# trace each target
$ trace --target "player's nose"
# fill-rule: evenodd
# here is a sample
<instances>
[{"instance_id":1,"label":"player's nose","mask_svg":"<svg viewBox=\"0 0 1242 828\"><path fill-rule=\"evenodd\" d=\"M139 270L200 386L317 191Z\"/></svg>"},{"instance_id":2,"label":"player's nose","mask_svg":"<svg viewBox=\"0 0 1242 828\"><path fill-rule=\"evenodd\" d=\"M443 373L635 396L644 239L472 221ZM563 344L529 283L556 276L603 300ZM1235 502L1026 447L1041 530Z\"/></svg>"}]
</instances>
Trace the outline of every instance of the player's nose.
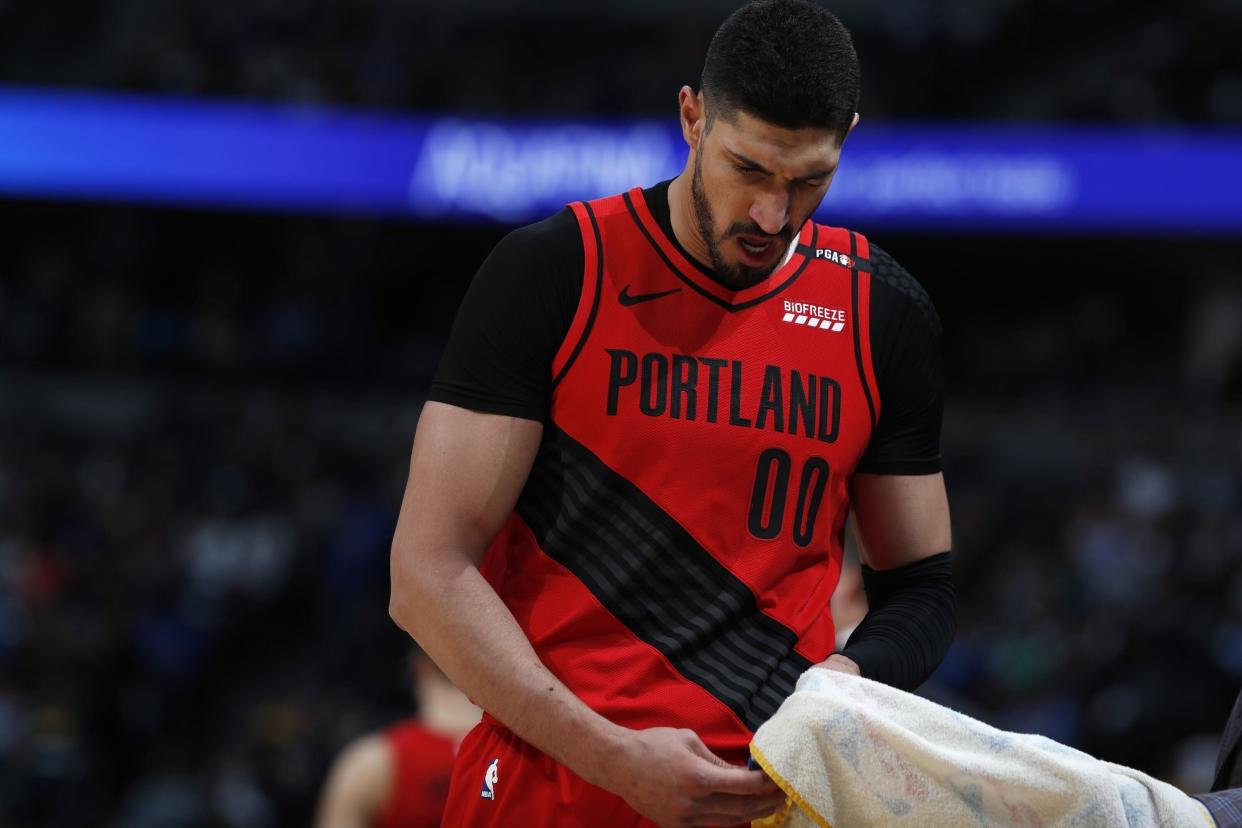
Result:
<instances>
[{"instance_id":1,"label":"player's nose","mask_svg":"<svg viewBox=\"0 0 1242 828\"><path fill-rule=\"evenodd\" d=\"M776 235L784 228L788 220L788 210L789 204L787 195L776 193L764 193L754 197L749 213L750 218L766 233L770 235Z\"/></svg>"}]
</instances>

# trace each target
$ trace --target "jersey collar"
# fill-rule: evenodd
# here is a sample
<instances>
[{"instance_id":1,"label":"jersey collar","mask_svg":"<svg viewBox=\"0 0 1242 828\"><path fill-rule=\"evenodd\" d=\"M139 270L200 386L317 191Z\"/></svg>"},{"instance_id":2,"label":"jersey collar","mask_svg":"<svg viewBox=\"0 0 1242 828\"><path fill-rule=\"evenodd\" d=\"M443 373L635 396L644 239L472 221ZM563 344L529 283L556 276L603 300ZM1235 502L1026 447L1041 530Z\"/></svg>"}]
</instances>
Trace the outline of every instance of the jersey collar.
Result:
<instances>
[{"instance_id":1,"label":"jersey collar","mask_svg":"<svg viewBox=\"0 0 1242 828\"><path fill-rule=\"evenodd\" d=\"M813 221L808 219L791 245L793 250L784 263L765 279L749 287L735 291L717 282L704 266L688 257L670 238L651 213L641 188L636 187L624 195L624 199L629 212L641 231L670 269L688 286L708 299L730 311L745 309L761 302L781 292L796 280L810 260L804 251L813 250L817 231Z\"/></svg>"}]
</instances>

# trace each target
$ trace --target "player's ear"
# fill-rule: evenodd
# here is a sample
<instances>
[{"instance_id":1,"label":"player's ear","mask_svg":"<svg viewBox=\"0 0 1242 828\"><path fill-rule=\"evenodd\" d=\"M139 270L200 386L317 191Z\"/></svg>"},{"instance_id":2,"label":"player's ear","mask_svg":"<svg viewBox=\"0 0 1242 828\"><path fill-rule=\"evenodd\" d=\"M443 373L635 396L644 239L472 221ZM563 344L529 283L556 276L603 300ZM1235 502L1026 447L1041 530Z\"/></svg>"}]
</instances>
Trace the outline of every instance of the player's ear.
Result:
<instances>
[{"instance_id":1,"label":"player's ear","mask_svg":"<svg viewBox=\"0 0 1242 828\"><path fill-rule=\"evenodd\" d=\"M851 123L842 139L841 143L843 144L845 140L852 132L858 124L861 116L856 112L854 115Z\"/></svg>"},{"instance_id":2,"label":"player's ear","mask_svg":"<svg viewBox=\"0 0 1242 828\"><path fill-rule=\"evenodd\" d=\"M679 92L679 114L684 139L690 148L697 151L705 126L705 111L702 94L696 93L690 86L683 86Z\"/></svg>"}]
</instances>

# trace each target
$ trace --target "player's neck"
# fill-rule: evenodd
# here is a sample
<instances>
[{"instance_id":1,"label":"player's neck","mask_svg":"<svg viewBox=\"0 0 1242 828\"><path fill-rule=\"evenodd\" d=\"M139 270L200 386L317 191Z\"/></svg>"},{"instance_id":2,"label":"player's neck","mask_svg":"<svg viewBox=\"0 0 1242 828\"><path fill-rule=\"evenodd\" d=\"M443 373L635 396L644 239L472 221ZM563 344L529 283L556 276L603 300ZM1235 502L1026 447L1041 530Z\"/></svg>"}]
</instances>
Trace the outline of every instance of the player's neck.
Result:
<instances>
[{"instance_id":1,"label":"player's neck","mask_svg":"<svg viewBox=\"0 0 1242 828\"><path fill-rule=\"evenodd\" d=\"M672 180L668 188L668 198L670 214L670 221L677 243L700 264L709 269L713 267L706 242L703 238L698 224L694 219L692 196L690 189L690 169L688 165L686 170Z\"/></svg>"}]
</instances>

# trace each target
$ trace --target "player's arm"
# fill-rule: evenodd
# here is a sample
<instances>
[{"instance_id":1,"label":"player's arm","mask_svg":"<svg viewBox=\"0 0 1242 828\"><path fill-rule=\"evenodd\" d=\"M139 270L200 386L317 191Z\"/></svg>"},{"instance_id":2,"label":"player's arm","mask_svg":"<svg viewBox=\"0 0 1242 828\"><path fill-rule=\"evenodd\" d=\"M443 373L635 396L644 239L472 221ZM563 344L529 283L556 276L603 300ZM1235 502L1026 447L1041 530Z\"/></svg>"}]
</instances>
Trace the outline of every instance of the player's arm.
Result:
<instances>
[{"instance_id":1,"label":"player's arm","mask_svg":"<svg viewBox=\"0 0 1242 828\"><path fill-rule=\"evenodd\" d=\"M392 784L393 766L391 750L382 737L373 735L357 740L346 747L337 758L329 772L319 803L315 822L316 828L368 828L387 803Z\"/></svg>"},{"instance_id":2,"label":"player's arm","mask_svg":"<svg viewBox=\"0 0 1242 828\"><path fill-rule=\"evenodd\" d=\"M851 485L853 515L869 609L842 651L830 657L827 666L854 672L905 689L914 689L934 671L948 650L956 630L956 592L952 574L950 517L944 479L940 471L939 441L943 402L939 319L921 286L884 251L873 247L872 340L881 405L881 417Z\"/></svg>"},{"instance_id":3,"label":"player's arm","mask_svg":"<svg viewBox=\"0 0 1242 828\"><path fill-rule=\"evenodd\" d=\"M783 795L763 774L725 766L692 732L659 728L635 732L614 725L585 705L543 665L511 613L478 570L484 551L511 513L532 466L541 438L552 358L568 329L582 286L583 252L573 214L565 213L514 232L499 244L475 277L461 309L415 437L408 480L392 548L390 612L461 690L522 738L591 782L619 794L640 812L664 824L730 824L769 814L783 803Z\"/></svg>"},{"instance_id":4,"label":"player's arm","mask_svg":"<svg viewBox=\"0 0 1242 828\"><path fill-rule=\"evenodd\" d=\"M953 579L948 505L942 474L920 476L860 474L853 479L854 525L862 563L862 577L870 608L840 653L830 656L826 666L851 672L911 691L928 678L946 654L956 631L956 591Z\"/></svg>"},{"instance_id":5,"label":"player's arm","mask_svg":"<svg viewBox=\"0 0 1242 828\"><path fill-rule=\"evenodd\" d=\"M390 612L458 687L522 738L591 782L621 795L639 811L661 822L694 825L742 821L769 815L783 803L783 794L761 773L732 767L712 755L692 731L657 728L638 732L615 725L589 708L543 665L511 613L478 570L484 551L513 509L539 447L543 425L532 420L472 411L431 401L421 415L412 452L410 473L392 547Z\"/></svg>"}]
</instances>

